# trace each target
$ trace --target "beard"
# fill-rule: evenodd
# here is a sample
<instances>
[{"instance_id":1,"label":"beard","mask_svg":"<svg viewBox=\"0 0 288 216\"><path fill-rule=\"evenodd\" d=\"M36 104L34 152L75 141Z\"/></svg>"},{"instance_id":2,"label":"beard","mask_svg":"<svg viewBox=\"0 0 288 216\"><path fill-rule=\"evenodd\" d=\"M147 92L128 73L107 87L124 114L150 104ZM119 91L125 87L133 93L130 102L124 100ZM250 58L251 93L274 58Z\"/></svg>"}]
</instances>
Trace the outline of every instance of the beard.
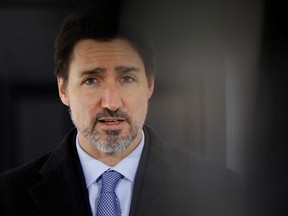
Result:
<instances>
[{"instance_id":1,"label":"beard","mask_svg":"<svg viewBox=\"0 0 288 216\"><path fill-rule=\"evenodd\" d=\"M71 119L79 132L97 149L101 152L109 154L124 151L130 146L132 142L137 136L144 123L133 122L130 116L126 113L119 110L115 111L111 111L106 108L103 112L99 113L95 116L87 127L83 128L79 127L74 120L74 119L70 110ZM104 130L100 131L95 128L99 119L104 117L116 117L123 118L129 124L129 128L127 134L121 134L122 130Z\"/></svg>"}]
</instances>

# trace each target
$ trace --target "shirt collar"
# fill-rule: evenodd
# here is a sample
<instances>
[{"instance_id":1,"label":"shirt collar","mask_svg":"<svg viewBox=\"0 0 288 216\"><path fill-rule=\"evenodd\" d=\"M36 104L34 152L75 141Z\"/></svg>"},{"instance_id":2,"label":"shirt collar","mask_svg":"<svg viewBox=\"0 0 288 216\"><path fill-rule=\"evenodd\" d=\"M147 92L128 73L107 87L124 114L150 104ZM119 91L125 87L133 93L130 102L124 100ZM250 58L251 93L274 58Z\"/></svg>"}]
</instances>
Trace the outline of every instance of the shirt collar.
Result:
<instances>
[{"instance_id":1,"label":"shirt collar","mask_svg":"<svg viewBox=\"0 0 288 216\"><path fill-rule=\"evenodd\" d=\"M87 188L97 180L102 174L104 172L109 169L114 170L120 173L125 177L123 178L133 183L136 173L139 162L144 145L144 141L145 139L143 129L142 131L142 138L139 144L132 152L119 162L116 166L112 167L108 166L100 161L92 157L85 152L80 145L78 138L78 134L76 137L76 147L82 167L86 182L86 184Z\"/></svg>"}]
</instances>

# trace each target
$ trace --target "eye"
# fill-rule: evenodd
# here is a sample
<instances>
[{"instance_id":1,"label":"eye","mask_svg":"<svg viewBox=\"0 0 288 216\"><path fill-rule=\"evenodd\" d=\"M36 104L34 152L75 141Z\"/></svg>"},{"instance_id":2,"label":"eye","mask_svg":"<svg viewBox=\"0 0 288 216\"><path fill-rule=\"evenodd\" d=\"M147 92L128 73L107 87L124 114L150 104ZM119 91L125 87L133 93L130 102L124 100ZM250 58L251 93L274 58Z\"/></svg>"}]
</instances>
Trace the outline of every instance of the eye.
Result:
<instances>
[{"instance_id":1,"label":"eye","mask_svg":"<svg viewBox=\"0 0 288 216\"><path fill-rule=\"evenodd\" d=\"M130 83L134 81L135 79L133 77L129 76L125 76L121 78L121 82Z\"/></svg>"},{"instance_id":2,"label":"eye","mask_svg":"<svg viewBox=\"0 0 288 216\"><path fill-rule=\"evenodd\" d=\"M93 85L91 84L97 83L97 79L95 78L89 78L85 80L84 79L84 83L88 85Z\"/></svg>"}]
</instances>

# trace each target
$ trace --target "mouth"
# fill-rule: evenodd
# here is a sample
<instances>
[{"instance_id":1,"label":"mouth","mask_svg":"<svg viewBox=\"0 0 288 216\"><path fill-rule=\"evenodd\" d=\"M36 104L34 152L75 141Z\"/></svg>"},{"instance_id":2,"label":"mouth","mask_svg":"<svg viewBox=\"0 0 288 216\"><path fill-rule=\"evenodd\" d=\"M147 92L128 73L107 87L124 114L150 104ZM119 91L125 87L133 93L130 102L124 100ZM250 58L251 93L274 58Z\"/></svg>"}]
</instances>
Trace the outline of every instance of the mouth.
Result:
<instances>
[{"instance_id":1,"label":"mouth","mask_svg":"<svg viewBox=\"0 0 288 216\"><path fill-rule=\"evenodd\" d=\"M131 123L131 119L128 114L122 111L118 110L114 112L113 112L109 110L104 110L103 112L96 114L94 123L94 127L99 127L100 130L109 131L118 130L122 130L128 127Z\"/></svg>"},{"instance_id":2,"label":"mouth","mask_svg":"<svg viewBox=\"0 0 288 216\"><path fill-rule=\"evenodd\" d=\"M126 120L122 118L117 118L113 117L115 118L109 117L111 118L102 118L98 119L98 123L99 122L103 124L110 125L118 125L124 122Z\"/></svg>"}]
</instances>

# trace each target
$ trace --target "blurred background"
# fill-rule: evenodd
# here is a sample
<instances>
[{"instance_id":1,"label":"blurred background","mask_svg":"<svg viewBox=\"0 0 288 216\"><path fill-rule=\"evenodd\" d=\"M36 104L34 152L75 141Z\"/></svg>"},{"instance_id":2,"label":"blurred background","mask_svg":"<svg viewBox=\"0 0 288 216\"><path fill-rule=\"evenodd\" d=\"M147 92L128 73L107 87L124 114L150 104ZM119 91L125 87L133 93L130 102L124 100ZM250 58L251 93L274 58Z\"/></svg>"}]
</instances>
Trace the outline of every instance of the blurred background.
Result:
<instances>
[{"instance_id":1,"label":"blurred background","mask_svg":"<svg viewBox=\"0 0 288 216\"><path fill-rule=\"evenodd\" d=\"M228 167L240 174L246 185L247 216L287 215L287 134L287 84L288 42L287 7L283 2L276 0L189 0L162 0L130 1L123 1L123 13L131 13L131 17L136 16L146 23L154 42L157 68L155 92L151 100L147 122L168 144L180 146ZM19 166L55 148L61 141L67 132L73 127L66 108L59 100L53 63L53 42L65 15L78 4L83 4L87 1L67 0L0 0L0 124L0 172Z\"/></svg>"}]
</instances>

